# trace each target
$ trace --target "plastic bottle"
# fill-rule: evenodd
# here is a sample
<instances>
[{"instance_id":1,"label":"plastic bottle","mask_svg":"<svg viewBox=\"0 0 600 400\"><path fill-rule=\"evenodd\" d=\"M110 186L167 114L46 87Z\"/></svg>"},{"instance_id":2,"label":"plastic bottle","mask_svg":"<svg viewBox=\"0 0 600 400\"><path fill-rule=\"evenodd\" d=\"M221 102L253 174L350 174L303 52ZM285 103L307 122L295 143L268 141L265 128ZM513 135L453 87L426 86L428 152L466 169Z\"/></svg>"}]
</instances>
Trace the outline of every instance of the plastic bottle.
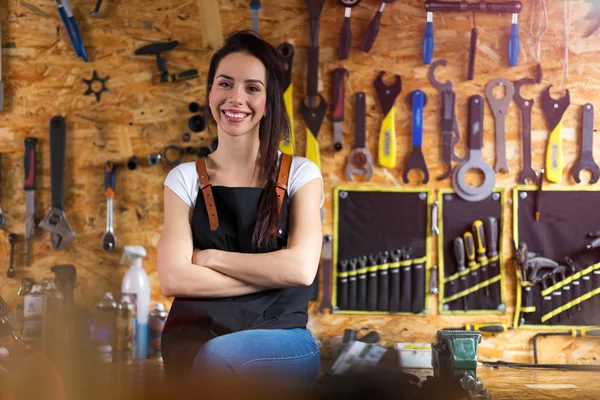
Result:
<instances>
[{"instance_id":1,"label":"plastic bottle","mask_svg":"<svg viewBox=\"0 0 600 400\"><path fill-rule=\"evenodd\" d=\"M136 311L134 359L144 359L148 357L149 341L149 327L148 322L150 310L150 285L148 276L142 266L142 258L146 256L146 252L143 246L124 246L124 252L120 263L124 263L128 259L132 262L124 277L122 285L122 295L124 299L126 297L135 305Z\"/></svg>"},{"instance_id":2,"label":"plastic bottle","mask_svg":"<svg viewBox=\"0 0 600 400\"><path fill-rule=\"evenodd\" d=\"M161 340L162 334L168 314L165 310L164 304L160 303L154 303L152 311L150 315L150 335L151 341L150 345L151 347L150 356L153 358L162 358L161 347Z\"/></svg>"},{"instance_id":3,"label":"plastic bottle","mask_svg":"<svg viewBox=\"0 0 600 400\"><path fill-rule=\"evenodd\" d=\"M118 303L115 301L111 292L106 292L102 300L97 305L97 311L94 320L94 341L98 352L103 360L104 361L111 362L113 358L113 354L116 340L116 322L118 311Z\"/></svg>"},{"instance_id":4,"label":"plastic bottle","mask_svg":"<svg viewBox=\"0 0 600 400\"><path fill-rule=\"evenodd\" d=\"M122 299L122 300L118 307L118 311L116 325L116 333L115 356L113 360L126 363L130 362L133 356L133 350L135 346L135 306L130 302L127 296Z\"/></svg>"}]
</instances>

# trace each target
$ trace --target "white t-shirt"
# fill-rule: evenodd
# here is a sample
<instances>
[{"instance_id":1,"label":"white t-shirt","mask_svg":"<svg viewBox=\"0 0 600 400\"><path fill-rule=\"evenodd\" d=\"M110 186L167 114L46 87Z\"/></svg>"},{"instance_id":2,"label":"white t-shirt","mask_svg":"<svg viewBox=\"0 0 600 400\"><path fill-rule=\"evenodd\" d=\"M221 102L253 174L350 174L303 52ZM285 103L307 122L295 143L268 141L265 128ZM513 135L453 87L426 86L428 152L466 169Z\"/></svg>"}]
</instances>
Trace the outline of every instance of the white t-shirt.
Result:
<instances>
[{"instance_id":1,"label":"white t-shirt","mask_svg":"<svg viewBox=\"0 0 600 400\"><path fill-rule=\"evenodd\" d=\"M165 180L164 185L168 187L174 192L187 204L194 209L199 190L199 178L196 169L195 162L186 162L177 166L170 171ZM306 158L294 156L291 163L290 174L288 181L287 192L290 199L303 185L312 180L318 178L322 180L322 176L316 164ZM320 207L322 207L324 202L324 194L322 190L321 196Z\"/></svg>"}]
</instances>

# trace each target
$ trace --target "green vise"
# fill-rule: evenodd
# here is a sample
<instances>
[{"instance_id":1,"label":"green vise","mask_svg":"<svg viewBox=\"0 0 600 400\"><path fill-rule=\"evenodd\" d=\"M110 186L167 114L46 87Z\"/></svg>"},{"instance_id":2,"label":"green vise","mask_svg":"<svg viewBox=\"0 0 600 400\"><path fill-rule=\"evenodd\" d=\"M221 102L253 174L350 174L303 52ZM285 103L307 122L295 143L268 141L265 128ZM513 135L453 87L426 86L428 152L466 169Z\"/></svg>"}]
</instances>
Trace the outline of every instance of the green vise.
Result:
<instances>
[{"instance_id":1,"label":"green vise","mask_svg":"<svg viewBox=\"0 0 600 400\"><path fill-rule=\"evenodd\" d=\"M453 330L440 330L437 334L437 343L432 344L432 363L434 374L434 378L451 383L452 382L458 382L462 388L468 391L470 395L469 399L492 399L488 391L483 389L483 384L476 374L477 366L477 354L478 344L481 343L481 333L477 331Z\"/></svg>"}]
</instances>

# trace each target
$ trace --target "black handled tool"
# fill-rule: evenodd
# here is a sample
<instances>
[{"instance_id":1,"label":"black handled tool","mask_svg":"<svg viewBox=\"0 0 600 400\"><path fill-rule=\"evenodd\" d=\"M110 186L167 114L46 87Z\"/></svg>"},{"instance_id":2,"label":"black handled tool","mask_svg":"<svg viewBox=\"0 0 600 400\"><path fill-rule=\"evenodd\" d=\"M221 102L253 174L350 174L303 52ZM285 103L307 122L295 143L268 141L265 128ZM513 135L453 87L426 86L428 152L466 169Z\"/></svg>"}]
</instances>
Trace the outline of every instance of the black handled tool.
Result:
<instances>
[{"instance_id":1,"label":"black handled tool","mask_svg":"<svg viewBox=\"0 0 600 400\"><path fill-rule=\"evenodd\" d=\"M457 265L457 270L459 274L466 270L465 257L465 246L462 237L456 237L453 242L454 246L454 252ZM458 280L460 284L457 291L460 292L469 288L469 274L465 274L460 276ZM468 296L462 296L463 306L463 310L468 312Z\"/></svg>"},{"instance_id":2,"label":"black handled tool","mask_svg":"<svg viewBox=\"0 0 600 400\"><path fill-rule=\"evenodd\" d=\"M401 286L400 309L401 312L411 312L412 288L412 268L411 253L410 248L405 248L407 249L403 249L400 265L401 271Z\"/></svg>"},{"instance_id":3,"label":"black handled tool","mask_svg":"<svg viewBox=\"0 0 600 400\"><path fill-rule=\"evenodd\" d=\"M344 111L345 100L345 77L348 71L344 68L336 68L333 72L333 101L332 103L333 113L332 117L334 130L334 150L338 151L342 150L343 146Z\"/></svg>"},{"instance_id":4,"label":"black handled tool","mask_svg":"<svg viewBox=\"0 0 600 400\"><path fill-rule=\"evenodd\" d=\"M351 40L351 28L350 24L351 20L351 8L359 4L361 0L338 0L339 4L345 7L345 14L344 19L340 33L339 37L338 54L339 59L348 59L350 50Z\"/></svg>"},{"instance_id":5,"label":"black handled tool","mask_svg":"<svg viewBox=\"0 0 600 400\"><path fill-rule=\"evenodd\" d=\"M371 311L377 310L378 290L378 263L379 259L378 254L371 254L367 257L365 256L361 257L364 262L364 266L367 270L367 301L366 310Z\"/></svg>"},{"instance_id":6,"label":"black handled tool","mask_svg":"<svg viewBox=\"0 0 600 400\"><path fill-rule=\"evenodd\" d=\"M179 41L169 41L171 42L157 43L153 43L139 48L134 51L134 55L155 55L157 67L160 74L160 82L174 82L191 79L199 77L199 73L196 69L192 69L176 74L170 74L168 71L165 58L161 54L162 52L171 50L175 48L179 45Z\"/></svg>"},{"instance_id":7,"label":"black handled tool","mask_svg":"<svg viewBox=\"0 0 600 400\"><path fill-rule=\"evenodd\" d=\"M417 262L413 257L412 273L413 285L413 292L411 309L412 313L418 314L423 312L424 308L426 288L426 270L425 265L426 261L425 256Z\"/></svg>"},{"instance_id":8,"label":"black handled tool","mask_svg":"<svg viewBox=\"0 0 600 400\"><path fill-rule=\"evenodd\" d=\"M486 233L487 253L489 262L488 273L488 278L493 278L500 275L498 245L499 233L498 222L496 218L492 217L488 217L486 221ZM490 288L491 300L494 307L499 307L501 300L501 285L499 280L499 282L492 284Z\"/></svg>"},{"instance_id":9,"label":"black handled tool","mask_svg":"<svg viewBox=\"0 0 600 400\"><path fill-rule=\"evenodd\" d=\"M469 289L479 283L479 272L477 268L478 266L476 262L476 251L475 247L474 238L471 232L465 232L463 236L465 247L465 253L467 261L467 265L470 271L470 285ZM471 301L477 302L478 298L477 292L474 292L469 295Z\"/></svg>"},{"instance_id":10,"label":"black handled tool","mask_svg":"<svg viewBox=\"0 0 600 400\"><path fill-rule=\"evenodd\" d=\"M380 23L384 9L385 9L386 3L392 3L396 0L383 0L381 4L379 9L371 21L368 26L360 48L362 49L360 50L367 53L370 51L379 32L380 27Z\"/></svg>"},{"instance_id":11,"label":"black handled tool","mask_svg":"<svg viewBox=\"0 0 600 400\"><path fill-rule=\"evenodd\" d=\"M390 288L389 309L390 312L400 312L400 260L402 252L399 248L395 250L390 253L391 261L389 265Z\"/></svg>"},{"instance_id":12,"label":"black handled tool","mask_svg":"<svg viewBox=\"0 0 600 400\"><path fill-rule=\"evenodd\" d=\"M8 239L9 239L10 247L10 262L9 267L7 271L7 277L10 278L15 278L16 276L16 271L14 265L14 249L17 239L17 235L13 233L10 233Z\"/></svg>"},{"instance_id":13,"label":"black handled tool","mask_svg":"<svg viewBox=\"0 0 600 400\"><path fill-rule=\"evenodd\" d=\"M358 297L357 302L357 310L367 310L367 298L368 294L367 289L367 266L365 265L364 267L360 267L357 271L357 293ZM370 265L370 262L366 263Z\"/></svg>"},{"instance_id":14,"label":"black handled tool","mask_svg":"<svg viewBox=\"0 0 600 400\"><path fill-rule=\"evenodd\" d=\"M455 328L449 328L447 329L464 330L471 331L471 330L489 334L503 333L513 329L513 328L506 325L502 323L496 322L491 323L486 323L468 324L463 327Z\"/></svg>"},{"instance_id":15,"label":"black handled tool","mask_svg":"<svg viewBox=\"0 0 600 400\"><path fill-rule=\"evenodd\" d=\"M348 309L348 264L349 264L348 260L341 260L338 264L337 276L338 280L337 291L337 304L340 309L344 310Z\"/></svg>"},{"instance_id":16,"label":"black handled tool","mask_svg":"<svg viewBox=\"0 0 600 400\"><path fill-rule=\"evenodd\" d=\"M596 183L600 178L600 168L595 161L593 156L594 112L594 106L590 103L585 103L582 108L582 130L580 143L581 145L579 158L572 171L573 178L577 183L581 183L580 176L580 172L586 169L592 173L589 183Z\"/></svg>"},{"instance_id":17,"label":"black handled tool","mask_svg":"<svg viewBox=\"0 0 600 400\"><path fill-rule=\"evenodd\" d=\"M481 220L475 220L472 225L472 232L475 239L476 248L477 256L477 261L481 268L482 281L487 281L489 278L487 268L489 261L487 257L486 250L486 243L485 238L484 225ZM484 287L485 295L489 298L490 294L489 285Z\"/></svg>"},{"instance_id":18,"label":"black handled tool","mask_svg":"<svg viewBox=\"0 0 600 400\"><path fill-rule=\"evenodd\" d=\"M389 307L389 272L388 274L389 266L388 260L389 258L389 251L383 251L378 254L378 259L379 263L378 268L378 295L377 310L382 311L388 311Z\"/></svg>"},{"instance_id":19,"label":"black handled tool","mask_svg":"<svg viewBox=\"0 0 600 400\"><path fill-rule=\"evenodd\" d=\"M356 278L358 263L358 258L354 258L349 261L348 278L348 310L357 310L357 276Z\"/></svg>"},{"instance_id":20,"label":"black handled tool","mask_svg":"<svg viewBox=\"0 0 600 400\"><path fill-rule=\"evenodd\" d=\"M319 309L320 313L325 313L325 309L329 309L331 314L333 307L331 302L332 282L331 278L332 274L332 235L324 235L323 239L322 262L323 291L323 297Z\"/></svg>"},{"instance_id":21,"label":"black handled tool","mask_svg":"<svg viewBox=\"0 0 600 400\"><path fill-rule=\"evenodd\" d=\"M25 224L25 232L26 250L25 265L30 266L30 260L31 240L34 234L35 228L35 217L36 211L35 200L36 178L36 166L37 162L36 151L36 147L38 139L34 137L28 137L24 140L25 150L24 160L25 176L24 186L26 201Z\"/></svg>"}]
</instances>

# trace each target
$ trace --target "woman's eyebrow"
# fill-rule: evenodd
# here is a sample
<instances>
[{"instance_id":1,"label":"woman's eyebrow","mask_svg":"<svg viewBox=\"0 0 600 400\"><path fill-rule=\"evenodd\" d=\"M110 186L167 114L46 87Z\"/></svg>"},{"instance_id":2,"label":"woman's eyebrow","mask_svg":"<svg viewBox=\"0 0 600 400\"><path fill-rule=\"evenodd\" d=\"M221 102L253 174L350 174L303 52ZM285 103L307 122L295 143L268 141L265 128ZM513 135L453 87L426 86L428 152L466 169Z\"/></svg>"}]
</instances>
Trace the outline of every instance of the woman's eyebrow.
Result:
<instances>
[{"instance_id":1,"label":"woman's eyebrow","mask_svg":"<svg viewBox=\"0 0 600 400\"><path fill-rule=\"evenodd\" d=\"M249 83L260 83L263 87L265 86L263 82L261 80L257 79L248 79L244 82ZM221 74L216 78L222 78L234 81L236 80L232 77L227 75Z\"/></svg>"}]
</instances>

